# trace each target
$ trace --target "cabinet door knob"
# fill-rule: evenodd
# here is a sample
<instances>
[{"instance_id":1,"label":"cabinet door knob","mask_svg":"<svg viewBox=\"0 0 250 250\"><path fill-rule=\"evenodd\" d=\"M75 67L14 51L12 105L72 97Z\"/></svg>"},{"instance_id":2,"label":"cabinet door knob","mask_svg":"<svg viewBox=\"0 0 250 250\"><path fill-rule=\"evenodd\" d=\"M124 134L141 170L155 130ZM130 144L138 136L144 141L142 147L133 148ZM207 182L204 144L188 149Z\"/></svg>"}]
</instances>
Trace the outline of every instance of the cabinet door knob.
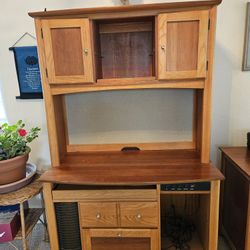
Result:
<instances>
[{"instance_id":1,"label":"cabinet door knob","mask_svg":"<svg viewBox=\"0 0 250 250\"><path fill-rule=\"evenodd\" d=\"M161 51L162 49L165 53L165 45L161 45Z\"/></svg>"},{"instance_id":2,"label":"cabinet door knob","mask_svg":"<svg viewBox=\"0 0 250 250\"><path fill-rule=\"evenodd\" d=\"M142 215L141 214L137 214L136 218L137 216L137 219L141 219L142 217Z\"/></svg>"},{"instance_id":3,"label":"cabinet door knob","mask_svg":"<svg viewBox=\"0 0 250 250\"><path fill-rule=\"evenodd\" d=\"M84 50L85 55L88 55L88 49L86 47Z\"/></svg>"},{"instance_id":4,"label":"cabinet door knob","mask_svg":"<svg viewBox=\"0 0 250 250\"><path fill-rule=\"evenodd\" d=\"M99 213L97 213L96 216L97 219L100 219L101 218L101 214Z\"/></svg>"}]
</instances>

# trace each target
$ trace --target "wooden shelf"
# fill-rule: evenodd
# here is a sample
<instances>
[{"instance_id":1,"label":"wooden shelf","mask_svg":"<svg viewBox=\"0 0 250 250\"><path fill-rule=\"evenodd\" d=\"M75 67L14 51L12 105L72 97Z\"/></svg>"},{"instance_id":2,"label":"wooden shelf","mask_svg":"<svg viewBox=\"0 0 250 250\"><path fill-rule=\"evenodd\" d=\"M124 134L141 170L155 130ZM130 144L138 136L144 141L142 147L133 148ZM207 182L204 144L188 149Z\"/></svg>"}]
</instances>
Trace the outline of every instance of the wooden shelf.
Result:
<instances>
[{"instance_id":1,"label":"wooden shelf","mask_svg":"<svg viewBox=\"0 0 250 250\"><path fill-rule=\"evenodd\" d=\"M205 85L204 80L182 81L175 82L173 81L159 81L152 78L148 80L144 78L129 79L125 79L121 78L122 79L113 79L109 81L105 79L100 80L96 83L90 83L68 84L62 84L64 85L57 84L51 85L51 91L50 89L52 95L57 95L77 93L92 92L102 91L121 90L125 90L148 89L203 89Z\"/></svg>"},{"instance_id":2,"label":"wooden shelf","mask_svg":"<svg viewBox=\"0 0 250 250\"><path fill-rule=\"evenodd\" d=\"M44 209L42 208L30 208L28 211L28 213L25 218L26 232L26 238L28 237L34 227L37 223L40 217L44 211ZM20 239L22 239L22 232L21 227L17 234L15 238L15 240Z\"/></svg>"},{"instance_id":3,"label":"wooden shelf","mask_svg":"<svg viewBox=\"0 0 250 250\"><path fill-rule=\"evenodd\" d=\"M41 176L41 180L46 182L91 185L103 185L107 184L114 185L130 184L134 185L151 184L171 183L194 182L210 181L223 179L223 175L214 167L210 164L201 164L200 162L199 155L193 150L164 150L160 151L150 151L128 152L102 152L80 153L70 153L64 158L60 166L51 169Z\"/></svg>"}]
</instances>

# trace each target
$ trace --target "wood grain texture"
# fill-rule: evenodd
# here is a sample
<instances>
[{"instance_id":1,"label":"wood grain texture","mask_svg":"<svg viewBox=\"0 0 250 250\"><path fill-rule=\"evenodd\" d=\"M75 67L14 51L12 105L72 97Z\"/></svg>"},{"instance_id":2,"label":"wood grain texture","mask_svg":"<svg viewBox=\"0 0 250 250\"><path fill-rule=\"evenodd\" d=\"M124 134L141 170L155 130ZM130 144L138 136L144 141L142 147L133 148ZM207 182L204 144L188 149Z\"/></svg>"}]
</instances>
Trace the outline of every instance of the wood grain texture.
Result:
<instances>
[{"instance_id":1,"label":"wood grain texture","mask_svg":"<svg viewBox=\"0 0 250 250\"><path fill-rule=\"evenodd\" d=\"M51 86L51 91L52 95L57 95L75 93L93 92L100 91L122 90L151 89L204 89L204 81L177 81L179 82L171 81L160 81L153 79L150 76L149 79L142 78L116 79L105 79L97 80L97 83L93 84L65 84L61 85L57 84Z\"/></svg>"},{"instance_id":2,"label":"wood grain texture","mask_svg":"<svg viewBox=\"0 0 250 250\"><path fill-rule=\"evenodd\" d=\"M219 5L222 1L223 0L207 0L205 1L191 1L162 3L160 4L144 4L138 5L107 7L92 8L78 9L49 11L35 12L29 12L28 14L32 17L54 17L67 16L95 14L101 13L101 14L105 13L120 12L127 12L136 11L136 12L148 10L158 10L167 9L172 10L170 9L185 8L194 8L199 7Z\"/></svg>"},{"instance_id":3,"label":"wood grain texture","mask_svg":"<svg viewBox=\"0 0 250 250\"><path fill-rule=\"evenodd\" d=\"M152 70L153 66L152 57L153 52L152 43L152 32L148 31L141 31L139 32L133 32L111 33L101 33L100 36L101 49L102 67L102 78L114 78L143 77L152 76L153 74Z\"/></svg>"},{"instance_id":4,"label":"wood grain texture","mask_svg":"<svg viewBox=\"0 0 250 250\"><path fill-rule=\"evenodd\" d=\"M208 22L208 10L201 10L199 11L195 11L174 13L160 14L158 17L158 32L159 36L158 43L158 79L175 79L200 78L204 78L206 75L206 65Z\"/></svg>"},{"instance_id":5,"label":"wood grain texture","mask_svg":"<svg viewBox=\"0 0 250 250\"><path fill-rule=\"evenodd\" d=\"M222 152L222 171L227 179L223 182L222 189L221 198L222 204L220 209L221 215L221 219L220 221L223 235L229 240L231 246L235 249L249 249L249 235L249 222L250 214L249 216L250 199L249 201L250 193L250 180L249 176L243 169L248 166L249 166L247 158L248 158L248 151L246 147L225 147L221 148Z\"/></svg>"},{"instance_id":6,"label":"wood grain texture","mask_svg":"<svg viewBox=\"0 0 250 250\"><path fill-rule=\"evenodd\" d=\"M64 160L60 167L51 169L41 176L41 181L60 183L83 184L97 185L106 184L112 184L116 185L127 184L153 184L178 182L206 181L223 179L223 175L214 167L210 164L202 164L201 165L198 154L191 150L171 150L167 151L157 151L127 152L73 153L69 154ZM103 174L100 175L100 170Z\"/></svg>"},{"instance_id":7,"label":"wood grain texture","mask_svg":"<svg viewBox=\"0 0 250 250\"><path fill-rule=\"evenodd\" d=\"M81 19L61 19L60 21L56 20L42 20L42 26L43 30L45 47L46 65L48 73L48 79L50 84L67 83L76 83L93 82L94 71L93 68L92 48L90 26L89 20L85 18Z\"/></svg>"},{"instance_id":8,"label":"wood grain texture","mask_svg":"<svg viewBox=\"0 0 250 250\"><path fill-rule=\"evenodd\" d=\"M209 250L213 250L218 248L218 232L219 212L219 206L220 186L220 181L218 180L211 182L211 191L210 198L209 217L209 233L208 248Z\"/></svg>"},{"instance_id":9,"label":"wood grain texture","mask_svg":"<svg viewBox=\"0 0 250 250\"><path fill-rule=\"evenodd\" d=\"M199 23L198 19L193 21L183 21L169 22L167 25L167 39L166 52L165 54L167 63L165 71L183 71L196 70L198 61L198 49L199 27Z\"/></svg>"},{"instance_id":10,"label":"wood grain texture","mask_svg":"<svg viewBox=\"0 0 250 250\"><path fill-rule=\"evenodd\" d=\"M53 48L53 53L55 72L55 76L84 75L84 71L83 58L80 52L78 51L82 51L81 32L80 27L65 28L51 28L51 40Z\"/></svg>"},{"instance_id":11,"label":"wood grain texture","mask_svg":"<svg viewBox=\"0 0 250 250\"><path fill-rule=\"evenodd\" d=\"M150 250L150 238L122 238L124 239L116 238L106 238L102 237L104 238L94 238L91 240L92 244L92 250L108 250L112 249L127 250Z\"/></svg>"},{"instance_id":12,"label":"wood grain texture","mask_svg":"<svg viewBox=\"0 0 250 250\"><path fill-rule=\"evenodd\" d=\"M157 228L158 226L158 206L157 202L122 202L118 205L120 205L121 227L126 228Z\"/></svg>"},{"instance_id":13,"label":"wood grain texture","mask_svg":"<svg viewBox=\"0 0 250 250\"><path fill-rule=\"evenodd\" d=\"M43 40L41 34L42 25L41 20L37 19L35 21L36 34L38 46L39 62L39 64L41 68L41 75L43 91L43 94L45 102L46 118L48 131L50 132L48 134L49 138L50 150L51 162L52 166L58 166L60 163L60 147L58 140L58 133L57 129L54 102L53 96L52 96L50 91L48 79L46 75L45 45Z\"/></svg>"},{"instance_id":14,"label":"wood grain texture","mask_svg":"<svg viewBox=\"0 0 250 250\"><path fill-rule=\"evenodd\" d=\"M180 149L195 149L195 145L194 143L190 141L191 142L186 141L188 142L176 142L156 143L136 143L116 144L117 143L111 144L83 144L79 145L77 144L73 144L67 145L67 152L98 152L117 151L121 151L123 148L128 147L137 147L141 150L159 150Z\"/></svg>"},{"instance_id":15,"label":"wood grain texture","mask_svg":"<svg viewBox=\"0 0 250 250\"><path fill-rule=\"evenodd\" d=\"M123 189L121 188L116 190L112 189L98 189L88 190L90 189L83 190L79 189L71 190L56 190L52 191L53 199L54 202L68 202L72 201L73 202L78 201L76 202L83 201L87 202L94 201L101 201L105 202L110 201L146 201L156 201L156 190L152 189L137 189L135 186L132 190L130 189Z\"/></svg>"},{"instance_id":16,"label":"wood grain texture","mask_svg":"<svg viewBox=\"0 0 250 250\"><path fill-rule=\"evenodd\" d=\"M159 250L157 242L157 230L153 229L97 229L93 229L87 230L85 228L82 232L84 240L84 245L83 250L108 250L112 249L137 250Z\"/></svg>"},{"instance_id":17,"label":"wood grain texture","mask_svg":"<svg viewBox=\"0 0 250 250\"><path fill-rule=\"evenodd\" d=\"M210 159L210 154L211 126L211 120L212 104L211 106L212 98L212 92L213 74L214 52L215 47L216 25L217 9L218 8L214 7L210 10L210 28L208 36L208 40L207 59L208 63L207 76L205 80L205 87L203 92L202 107L202 114L201 125L202 123L201 132L201 162L204 163L209 163Z\"/></svg>"},{"instance_id":18,"label":"wood grain texture","mask_svg":"<svg viewBox=\"0 0 250 250\"><path fill-rule=\"evenodd\" d=\"M81 225L82 228L109 228L116 227L118 226L117 205L115 202L95 202L89 203L83 202L79 204L79 206Z\"/></svg>"},{"instance_id":19,"label":"wood grain texture","mask_svg":"<svg viewBox=\"0 0 250 250\"><path fill-rule=\"evenodd\" d=\"M50 242L50 246L52 250L59 250L59 244L57 232L57 226L55 213L54 202L53 204L52 194L53 184L49 183L44 183L43 186L43 191L44 201L46 205L45 208L46 214L46 218L48 219L47 223L48 225L48 229Z\"/></svg>"},{"instance_id":20,"label":"wood grain texture","mask_svg":"<svg viewBox=\"0 0 250 250\"><path fill-rule=\"evenodd\" d=\"M116 23L100 24L99 28L100 30L100 34L105 33L115 33L140 32L147 32L152 31L152 23L150 22L123 22L121 23Z\"/></svg>"},{"instance_id":21,"label":"wood grain texture","mask_svg":"<svg viewBox=\"0 0 250 250\"><path fill-rule=\"evenodd\" d=\"M250 180L250 150L247 149L247 147L220 147L221 150L225 155L228 158L232 161L247 179Z\"/></svg>"}]
</instances>

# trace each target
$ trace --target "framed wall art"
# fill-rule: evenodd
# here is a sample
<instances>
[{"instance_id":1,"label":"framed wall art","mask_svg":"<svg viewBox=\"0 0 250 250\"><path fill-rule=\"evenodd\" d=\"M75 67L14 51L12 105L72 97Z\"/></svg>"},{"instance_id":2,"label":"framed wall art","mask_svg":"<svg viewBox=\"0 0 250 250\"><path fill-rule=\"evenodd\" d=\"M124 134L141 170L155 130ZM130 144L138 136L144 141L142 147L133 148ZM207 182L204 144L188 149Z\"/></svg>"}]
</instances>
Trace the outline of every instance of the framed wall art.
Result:
<instances>
[{"instance_id":1,"label":"framed wall art","mask_svg":"<svg viewBox=\"0 0 250 250\"><path fill-rule=\"evenodd\" d=\"M250 71L250 2L248 2L247 5L246 21L245 36L244 48L243 61L242 70L245 71Z\"/></svg>"}]
</instances>

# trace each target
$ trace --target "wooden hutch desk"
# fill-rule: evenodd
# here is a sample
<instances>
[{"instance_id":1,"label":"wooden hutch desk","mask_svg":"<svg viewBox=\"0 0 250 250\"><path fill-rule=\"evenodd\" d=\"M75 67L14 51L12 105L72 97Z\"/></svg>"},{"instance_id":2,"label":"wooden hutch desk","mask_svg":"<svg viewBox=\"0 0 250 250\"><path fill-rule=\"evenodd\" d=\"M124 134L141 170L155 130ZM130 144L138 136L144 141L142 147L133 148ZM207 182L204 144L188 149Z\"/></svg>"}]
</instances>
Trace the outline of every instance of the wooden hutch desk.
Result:
<instances>
[{"instance_id":1,"label":"wooden hutch desk","mask_svg":"<svg viewBox=\"0 0 250 250\"><path fill-rule=\"evenodd\" d=\"M136 249L141 250L160 250L163 243L161 235L162 219L166 214L166 209L173 203L182 215L184 207L189 207L198 231L190 244L191 249L217 250L219 198L219 188L223 175L210 164L210 137L212 76L216 15L216 9L221 0L180 2L80 9L29 13L35 20L38 43L39 57L46 109L52 167L40 178L44 183L44 195L52 250L59 250L56 216L54 204L58 202L78 202L79 218L83 250L113 249L126 250ZM193 90L193 127L191 140L147 143L136 142L115 144L86 144L74 145L69 143L65 99L68 94L115 90L134 90L138 89L188 89ZM166 191L162 190L163 184L196 183L207 182L210 188L206 190L192 190Z\"/></svg>"}]
</instances>

